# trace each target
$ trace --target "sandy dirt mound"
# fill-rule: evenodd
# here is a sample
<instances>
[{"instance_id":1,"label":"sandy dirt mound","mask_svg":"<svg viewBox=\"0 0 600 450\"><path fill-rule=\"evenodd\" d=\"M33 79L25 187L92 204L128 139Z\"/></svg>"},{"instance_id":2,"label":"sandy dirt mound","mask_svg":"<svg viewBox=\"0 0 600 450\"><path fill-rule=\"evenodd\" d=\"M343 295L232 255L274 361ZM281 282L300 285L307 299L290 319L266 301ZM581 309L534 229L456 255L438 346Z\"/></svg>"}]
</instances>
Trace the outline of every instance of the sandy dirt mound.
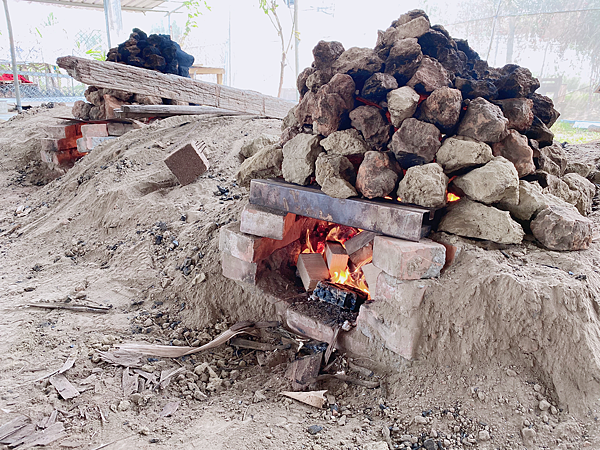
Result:
<instances>
[{"instance_id":1,"label":"sandy dirt mound","mask_svg":"<svg viewBox=\"0 0 600 450\"><path fill-rule=\"evenodd\" d=\"M0 425L21 411L39 420L56 410L68 427L70 441L86 449L124 437L111 448L219 448L363 449L375 442L385 442L388 429L393 444L405 449L428 440L445 448L600 448L597 425L600 363L598 304L600 250L596 242L588 251L572 253L547 252L530 243L498 249L461 240L462 251L454 265L428 287L424 304L425 327L419 360L393 371L376 391L339 383L327 384L339 410L318 411L284 400L277 394L290 385L283 377L288 359L265 353L266 365L258 365L256 352L241 352L228 346L211 353L178 361L148 360L144 371L182 367L186 370L168 390L150 395L147 402L118 408L124 399L121 387L122 369L98 361L97 352L134 339L161 343L206 341L239 319L274 319L275 310L260 292L222 278L217 245L219 227L238 218L248 193L236 185L234 174L240 163L237 154L243 143L263 133L278 134L281 121L244 117L173 117L98 146L63 176L47 172L37 156L44 128L69 112L58 109L35 111L0 125L0 187L3 193L0 208L0 347L5 363L0 370ZM195 183L181 187L162 161L175 146L187 139L204 139L212 168ZM81 357L67 376L78 383L94 375L93 387L72 401L61 400L48 382L34 380L60 366L75 349ZM22 308L36 301L63 301L67 296L113 307L110 315L93 315ZM193 368L205 360L214 366L224 381L222 390L208 393L208 400L195 399L188 383L198 383ZM167 401L181 401L180 409L169 419L158 416ZM324 427L314 436L306 430L311 424ZM99 408L109 417L103 424Z\"/></svg>"}]
</instances>

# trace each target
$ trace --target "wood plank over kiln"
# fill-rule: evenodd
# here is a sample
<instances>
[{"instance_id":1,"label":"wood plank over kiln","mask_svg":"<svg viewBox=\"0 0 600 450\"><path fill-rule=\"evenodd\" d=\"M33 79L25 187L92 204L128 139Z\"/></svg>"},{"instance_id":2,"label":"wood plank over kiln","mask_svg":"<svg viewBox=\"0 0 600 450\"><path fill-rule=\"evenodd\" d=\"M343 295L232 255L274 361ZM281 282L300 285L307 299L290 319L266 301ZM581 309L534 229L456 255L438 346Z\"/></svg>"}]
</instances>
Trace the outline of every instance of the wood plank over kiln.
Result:
<instances>
[{"instance_id":1,"label":"wood plank over kiln","mask_svg":"<svg viewBox=\"0 0 600 450\"><path fill-rule=\"evenodd\" d=\"M322 192L317 188L299 186L276 180L251 180L249 202L253 204L293 213L304 216L371 231L398 238L414 241L418 241L430 231L430 226L425 223L429 218L431 211L427 209L356 198L342 199L330 197Z\"/></svg>"},{"instance_id":2,"label":"wood plank over kiln","mask_svg":"<svg viewBox=\"0 0 600 450\"><path fill-rule=\"evenodd\" d=\"M294 104L285 100L251 91L243 90L179 76L112 62L91 60L70 56L57 58L57 65L66 70L70 76L83 83L98 87L122 90L128 92L137 93L221 108L229 110L283 119Z\"/></svg>"}]
</instances>

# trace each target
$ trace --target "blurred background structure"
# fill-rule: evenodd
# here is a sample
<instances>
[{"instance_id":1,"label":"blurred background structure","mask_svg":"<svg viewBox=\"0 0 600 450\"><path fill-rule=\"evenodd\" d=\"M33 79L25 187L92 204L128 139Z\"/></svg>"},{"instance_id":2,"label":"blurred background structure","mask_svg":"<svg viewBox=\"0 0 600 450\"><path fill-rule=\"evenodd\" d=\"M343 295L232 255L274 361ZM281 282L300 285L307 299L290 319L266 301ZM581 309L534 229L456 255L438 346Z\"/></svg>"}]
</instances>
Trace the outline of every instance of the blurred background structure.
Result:
<instances>
[{"instance_id":1,"label":"blurred background structure","mask_svg":"<svg viewBox=\"0 0 600 450\"><path fill-rule=\"evenodd\" d=\"M346 47L374 47L378 29L385 30L393 20L408 10L418 8L428 12L432 24L442 24L453 37L467 39L480 56L495 67L511 63L527 66L541 81L539 92L552 98L561 114L561 122L554 126L572 134L596 126L600 120L600 0L411 0L400 3L389 0L373 0L366 2L351 0L177 0L121 0L121 10L110 10L116 0L105 0L110 14L105 14L103 0L46 0L42 1L7 0L10 7L19 73L29 82L22 82L23 101L72 101L82 96L85 87L59 71L55 64L57 56L72 55L103 60L109 48L108 37L113 46L126 40L132 28L137 27L148 33L168 34L196 59L194 64L225 69L224 84L296 100L295 80L297 73L312 62L312 49L319 40L337 40ZM12 74L6 21L0 21L0 74ZM15 95L6 80L0 84L0 96L10 100ZM203 80L216 82L215 75L199 75ZM294 22L299 28L294 33Z\"/></svg>"}]
</instances>

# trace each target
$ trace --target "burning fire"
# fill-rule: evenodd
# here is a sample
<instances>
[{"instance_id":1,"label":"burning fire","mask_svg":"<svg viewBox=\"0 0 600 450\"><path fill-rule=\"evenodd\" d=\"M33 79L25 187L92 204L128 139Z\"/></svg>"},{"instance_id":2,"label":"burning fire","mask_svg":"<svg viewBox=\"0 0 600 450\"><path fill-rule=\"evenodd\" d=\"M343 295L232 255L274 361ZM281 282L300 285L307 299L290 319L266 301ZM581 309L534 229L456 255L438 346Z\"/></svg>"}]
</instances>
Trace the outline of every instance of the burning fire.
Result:
<instances>
[{"instance_id":1,"label":"burning fire","mask_svg":"<svg viewBox=\"0 0 600 450\"><path fill-rule=\"evenodd\" d=\"M324 227L320 225L311 231L307 229L305 247L302 253L319 253L324 255L327 241L334 242L339 242L343 246L346 241L353 237L361 231L363 231L356 228L329 223ZM329 281L339 284L351 286L369 294L369 291L365 281L364 275L361 269L363 265L372 262L368 260L357 266L352 265L353 271L351 272L347 265L342 272L334 272Z\"/></svg>"},{"instance_id":2,"label":"burning fire","mask_svg":"<svg viewBox=\"0 0 600 450\"><path fill-rule=\"evenodd\" d=\"M450 192L448 192L447 195L447 202L454 202L460 200L460 197L459 197L454 194Z\"/></svg>"}]
</instances>

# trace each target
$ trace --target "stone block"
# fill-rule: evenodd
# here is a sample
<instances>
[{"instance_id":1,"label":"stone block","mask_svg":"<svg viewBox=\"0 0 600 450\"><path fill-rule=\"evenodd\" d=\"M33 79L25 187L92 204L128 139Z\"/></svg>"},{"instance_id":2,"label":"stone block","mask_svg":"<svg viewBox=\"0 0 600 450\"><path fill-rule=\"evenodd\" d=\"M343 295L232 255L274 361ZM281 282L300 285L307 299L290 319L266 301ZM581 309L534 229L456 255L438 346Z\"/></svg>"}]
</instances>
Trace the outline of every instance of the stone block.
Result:
<instances>
[{"instance_id":1,"label":"stone block","mask_svg":"<svg viewBox=\"0 0 600 450\"><path fill-rule=\"evenodd\" d=\"M189 142L171 153L164 161L167 166L176 177L181 185L187 185L192 183L211 166L203 151L204 143L198 144L193 142Z\"/></svg>"},{"instance_id":2,"label":"stone block","mask_svg":"<svg viewBox=\"0 0 600 450\"><path fill-rule=\"evenodd\" d=\"M381 272L377 279L377 287L372 295L373 300L362 305L357 320L357 329L370 339L382 342L384 346L393 352L409 360L415 357L422 326L422 314L421 305L427 286L419 281L403 281Z\"/></svg>"},{"instance_id":3,"label":"stone block","mask_svg":"<svg viewBox=\"0 0 600 450\"><path fill-rule=\"evenodd\" d=\"M222 274L227 278L238 281L251 284L256 284L258 275L258 264L256 263L244 261L231 255L231 254L226 251L221 251Z\"/></svg>"},{"instance_id":4,"label":"stone block","mask_svg":"<svg viewBox=\"0 0 600 450\"><path fill-rule=\"evenodd\" d=\"M296 215L294 214L254 205L248 204L244 208L241 214L240 225L240 231L245 233L277 240L282 240L293 225L296 219Z\"/></svg>"},{"instance_id":5,"label":"stone block","mask_svg":"<svg viewBox=\"0 0 600 450\"><path fill-rule=\"evenodd\" d=\"M419 242L414 242L382 236L378 236L374 238L373 253L373 264L388 274L399 279L406 280L413 280L423 278L430 278L439 276L441 270L445 263L446 251L444 246L427 239L424 239Z\"/></svg>"},{"instance_id":6,"label":"stone block","mask_svg":"<svg viewBox=\"0 0 600 450\"><path fill-rule=\"evenodd\" d=\"M306 291L313 291L318 282L329 279L329 271L321 253L304 253L299 255L297 264L297 268Z\"/></svg>"}]
</instances>

